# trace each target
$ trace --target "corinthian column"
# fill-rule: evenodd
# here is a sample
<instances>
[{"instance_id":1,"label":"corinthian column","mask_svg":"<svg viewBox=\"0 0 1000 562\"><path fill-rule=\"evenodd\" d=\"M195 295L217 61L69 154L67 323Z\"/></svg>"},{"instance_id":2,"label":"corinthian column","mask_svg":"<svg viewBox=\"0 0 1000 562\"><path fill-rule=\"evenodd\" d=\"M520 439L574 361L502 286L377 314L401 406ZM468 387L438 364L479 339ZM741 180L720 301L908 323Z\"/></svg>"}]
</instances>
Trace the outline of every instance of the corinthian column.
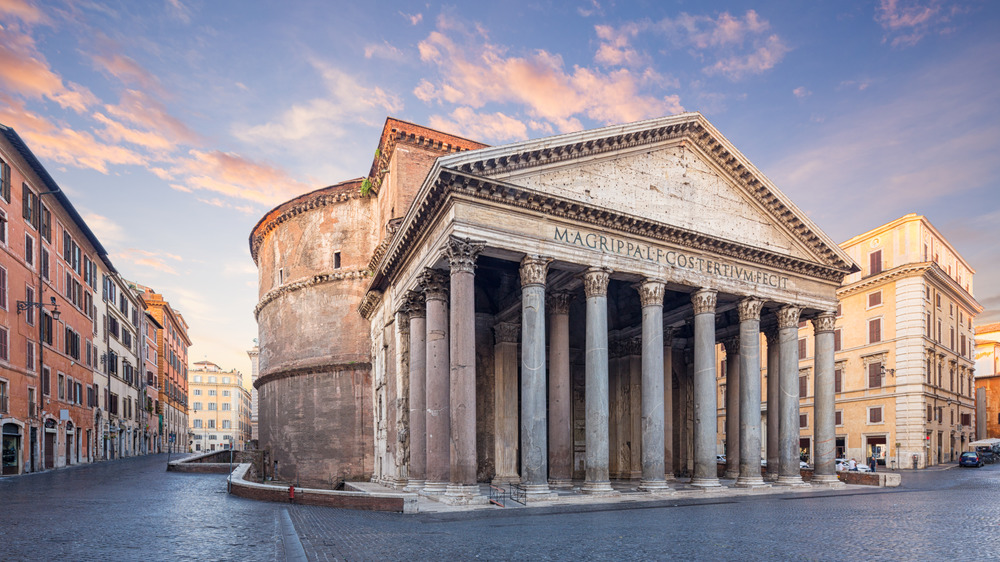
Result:
<instances>
[{"instance_id":1,"label":"corinthian column","mask_svg":"<svg viewBox=\"0 0 1000 562\"><path fill-rule=\"evenodd\" d=\"M709 289L700 289L692 295L694 314L694 469L691 485L701 487L720 487L717 473L716 446L717 438L717 395L715 371L715 309L717 297L717 291Z\"/></svg>"},{"instance_id":2,"label":"corinthian column","mask_svg":"<svg viewBox=\"0 0 1000 562\"><path fill-rule=\"evenodd\" d=\"M444 493L450 481L450 396L449 370L450 366L448 310L448 276L437 270L427 268L421 276L421 283L425 288L425 293L427 312L426 327L426 480L423 493L434 495Z\"/></svg>"},{"instance_id":3,"label":"corinthian column","mask_svg":"<svg viewBox=\"0 0 1000 562\"><path fill-rule=\"evenodd\" d=\"M740 394L741 382L740 359L740 337L736 336L722 341L726 351L726 380L725 405L726 416L725 420L726 434L726 462L725 479L735 479L739 476L741 438L740 425Z\"/></svg>"},{"instance_id":4,"label":"corinthian column","mask_svg":"<svg viewBox=\"0 0 1000 562\"><path fill-rule=\"evenodd\" d=\"M547 308L549 315L549 338L548 421L548 447L549 485L553 487L570 487L572 483L572 407L569 346L569 306L573 295L566 291L558 291L548 295Z\"/></svg>"},{"instance_id":5,"label":"corinthian column","mask_svg":"<svg viewBox=\"0 0 1000 562\"><path fill-rule=\"evenodd\" d=\"M451 268L450 283L450 352L451 478L446 494L454 501L462 502L479 497L479 490L476 480L476 408L475 299L474 276L475 261L485 244L452 237L444 250Z\"/></svg>"},{"instance_id":6,"label":"corinthian column","mask_svg":"<svg viewBox=\"0 0 1000 562\"><path fill-rule=\"evenodd\" d=\"M777 481L779 470L780 402L780 347L777 326L771 326L764 330L767 349L767 401L766 424L767 432L766 441L767 481Z\"/></svg>"},{"instance_id":7,"label":"corinthian column","mask_svg":"<svg viewBox=\"0 0 1000 562\"><path fill-rule=\"evenodd\" d=\"M760 461L761 445L761 390L760 383L761 373L759 324L762 301L752 298L745 298L738 305L741 349L739 354L740 368L739 400L740 446L739 474L735 486L751 488L765 486L761 473Z\"/></svg>"},{"instance_id":8,"label":"corinthian column","mask_svg":"<svg viewBox=\"0 0 1000 562\"><path fill-rule=\"evenodd\" d=\"M674 328L667 328L663 335L663 375L664 433L664 453L665 479L674 479L674 456L673 421L674 417L673 398L673 347Z\"/></svg>"},{"instance_id":9,"label":"corinthian column","mask_svg":"<svg viewBox=\"0 0 1000 562\"><path fill-rule=\"evenodd\" d=\"M494 326L495 346L495 394L495 431L496 475L493 483L503 484L520 481L517 473L518 445L518 364L518 338L521 332L520 325L515 323L499 323Z\"/></svg>"},{"instance_id":10,"label":"corinthian column","mask_svg":"<svg viewBox=\"0 0 1000 562\"><path fill-rule=\"evenodd\" d=\"M422 293L413 291L408 294L406 309L409 316L410 335L409 380L409 454L408 480L405 491L414 492L419 491L424 487L426 476L426 343L426 304Z\"/></svg>"},{"instance_id":11,"label":"corinthian column","mask_svg":"<svg viewBox=\"0 0 1000 562\"><path fill-rule=\"evenodd\" d=\"M812 483L841 485L836 475L835 460L836 437L835 432L835 416L834 371L835 363L834 338L835 314L826 311L813 319L815 338L815 398L814 417L815 465Z\"/></svg>"},{"instance_id":12,"label":"corinthian column","mask_svg":"<svg viewBox=\"0 0 1000 562\"><path fill-rule=\"evenodd\" d=\"M610 269L593 267L585 271L583 276L586 301L585 403L586 411L586 442L585 465L586 479L582 491L589 494L608 495L615 493L610 484L609 471L608 419L609 415L608 390L608 347L607 292Z\"/></svg>"},{"instance_id":13,"label":"corinthian column","mask_svg":"<svg viewBox=\"0 0 1000 562\"><path fill-rule=\"evenodd\" d=\"M641 462L642 472L639 490L655 493L669 490L664 478L665 473L664 454L664 396L663 387L664 381L663 338L663 304L665 285L664 281L648 279L640 284L639 289L642 312L641 369Z\"/></svg>"},{"instance_id":14,"label":"corinthian column","mask_svg":"<svg viewBox=\"0 0 1000 562\"><path fill-rule=\"evenodd\" d=\"M780 395L779 442L779 470L778 485L806 485L801 478L799 451L800 430L799 417L799 389L798 324L801 308L787 305L778 310L780 357Z\"/></svg>"},{"instance_id":15,"label":"corinthian column","mask_svg":"<svg viewBox=\"0 0 1000 562\"><path fill-rule=\"evenodd\" d=\"M520 270L522 291L521 402L521 482L529 499L550 497L547 478L547 423L546 400L545 283L548 265L553 260L529 255L522 259Z\"/></svg>"}]
</instances>

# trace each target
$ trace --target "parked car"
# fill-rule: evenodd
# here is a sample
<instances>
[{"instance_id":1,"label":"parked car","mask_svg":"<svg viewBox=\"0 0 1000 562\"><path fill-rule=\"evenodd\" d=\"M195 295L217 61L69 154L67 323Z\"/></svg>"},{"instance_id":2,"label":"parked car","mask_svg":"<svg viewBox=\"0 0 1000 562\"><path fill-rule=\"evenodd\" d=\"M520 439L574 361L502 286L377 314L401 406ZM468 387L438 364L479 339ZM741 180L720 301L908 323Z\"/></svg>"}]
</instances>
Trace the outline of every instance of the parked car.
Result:
<instances>
[{"instance_id":1,"label":"parked car","mask_svg":"<svg viewBox=\"0 0 1000 562\"><path fill-rule=\"evenodd\" d=\"M717 463L726 463L726 456L724 455L717 455Z\"/></svg>"},{"instance_id":2,"label":"parked car","mask_svg":"<svg viewBox=\"0 0 1000 562\"><path fill-rule=\"evenodd\" d=\"M983 466L984 462L982 457L978 452L963 452L960 457L960 466L965 467L969 466L972 467L979 467Z\"/></svg>"}]
</instances>

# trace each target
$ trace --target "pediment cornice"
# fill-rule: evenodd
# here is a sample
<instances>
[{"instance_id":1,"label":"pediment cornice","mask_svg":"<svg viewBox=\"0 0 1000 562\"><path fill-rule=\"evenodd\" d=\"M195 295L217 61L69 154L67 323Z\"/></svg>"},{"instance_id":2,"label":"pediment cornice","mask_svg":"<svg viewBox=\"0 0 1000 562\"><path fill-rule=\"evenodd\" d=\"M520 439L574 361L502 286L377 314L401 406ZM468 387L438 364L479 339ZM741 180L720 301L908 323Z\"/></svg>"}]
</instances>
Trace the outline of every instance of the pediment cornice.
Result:
<instances>
[{"instance_id":1,"label":"pediment cornice","mask_svg":"<svg viewBox=\"0 0 1000 562\"><path fill-rule=\"evenodd\" d=\"M369 290L381 288L383 280L391 274L407 255L422 232L427 228L451 196L488 202L493 205L517 208L591 225L596 228L629 234L792 272L838 282L849 272L847 267L834 267L753 247L610 209L544 193L501 181L452 170L443 169L438 171L434 182L414 207L378 260L372 260L369 271L374 276Z\"/></svg>"}]
</instances>

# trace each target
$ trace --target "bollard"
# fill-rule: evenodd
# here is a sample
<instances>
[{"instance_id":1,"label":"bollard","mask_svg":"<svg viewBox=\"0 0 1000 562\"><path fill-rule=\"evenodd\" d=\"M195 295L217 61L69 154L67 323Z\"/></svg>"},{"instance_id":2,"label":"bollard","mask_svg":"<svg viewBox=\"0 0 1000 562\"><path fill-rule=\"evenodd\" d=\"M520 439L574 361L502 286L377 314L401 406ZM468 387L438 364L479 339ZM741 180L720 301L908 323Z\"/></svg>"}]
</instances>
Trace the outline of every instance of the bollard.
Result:
<instances>
[{"instance_id":1,"label":"bollard","mask_svg":"<svg viewBox=\"0 0 1000 562\"><path fill-rule=\"evenodd\" d=\"M294 504L295 500L295 489L293 485L289 485L289 502Z\"/></svg>"}]
</instances>

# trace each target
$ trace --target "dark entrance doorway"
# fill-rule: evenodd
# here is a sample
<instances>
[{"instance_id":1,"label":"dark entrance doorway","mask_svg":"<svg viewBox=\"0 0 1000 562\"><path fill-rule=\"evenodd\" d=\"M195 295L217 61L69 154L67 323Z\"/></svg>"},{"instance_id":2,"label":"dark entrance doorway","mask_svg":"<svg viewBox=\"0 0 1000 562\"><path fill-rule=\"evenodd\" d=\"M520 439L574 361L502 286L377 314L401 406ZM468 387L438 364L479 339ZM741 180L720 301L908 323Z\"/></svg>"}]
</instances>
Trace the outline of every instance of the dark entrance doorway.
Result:
<instances>
[{"instance_id":1,"label":"dark entrance doorway","mask_svg":"<svg viewBox=\"0 0 1000 562\"><path fill-rule=\"evenodd\" d=\"M44 469L51 469L55 468L56 445L57 431L57 426L55 421L50 419L45 421L44 444Z\"/></svg>"},{"instance_id":2,"label":"dark entrance doorway","mask_svg":"<svg viewBox=\"0 0 1000 562\"><path fill-rule=\"evenodd\" d=\"M2 427L2 447L0 447L0 453L2 453L2 475L15 475L20 473L21 443L20 427L13 423L5 423Z\"/></svg>"},{"instance_id":3,"label":"dark entrance doorway","mask_svg":"<svg viewBox=\"0 0 1000 562\"><path fill-rule=\"evenodd\" d=\"M878 464L883 466L886 464L887 444L887 440L885 436L871 436L867 438L866 457L866 461L873 456L876 458Z\"/></svg>"}]
</instances>

